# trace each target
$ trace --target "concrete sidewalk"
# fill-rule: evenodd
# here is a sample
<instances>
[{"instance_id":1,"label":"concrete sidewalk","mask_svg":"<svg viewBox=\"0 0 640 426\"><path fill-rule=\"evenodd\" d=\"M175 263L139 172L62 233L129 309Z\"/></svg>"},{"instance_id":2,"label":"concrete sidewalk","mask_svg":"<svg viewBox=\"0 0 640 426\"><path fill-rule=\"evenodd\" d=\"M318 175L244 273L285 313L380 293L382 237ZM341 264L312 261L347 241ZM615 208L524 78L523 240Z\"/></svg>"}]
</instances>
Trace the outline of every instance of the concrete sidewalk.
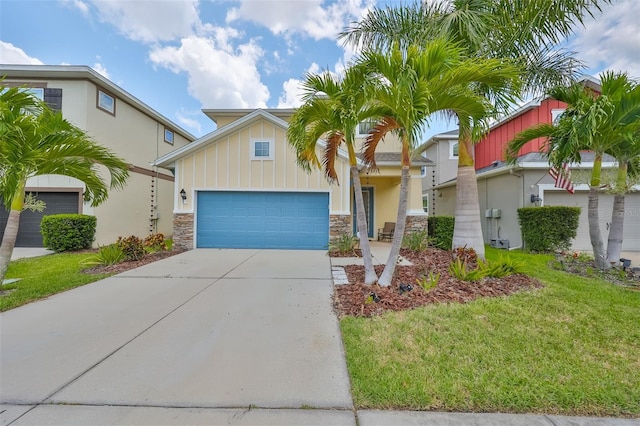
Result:
<instances>
[{"instance_id":1,"label":"concrete sidewalk","mask_svg":"<svg viewBox=\"0 0 640 426\"><path fill-rule=\"evenodd\" d=\"M478 414L364 410L354 411L338 323L331 304L332 287L329 258L321 251L227 250L194 250L0 314L0 425L225 425L452 425L638 425L638 420L581 418L500 414Z\"/></svg>"}]
</instances>

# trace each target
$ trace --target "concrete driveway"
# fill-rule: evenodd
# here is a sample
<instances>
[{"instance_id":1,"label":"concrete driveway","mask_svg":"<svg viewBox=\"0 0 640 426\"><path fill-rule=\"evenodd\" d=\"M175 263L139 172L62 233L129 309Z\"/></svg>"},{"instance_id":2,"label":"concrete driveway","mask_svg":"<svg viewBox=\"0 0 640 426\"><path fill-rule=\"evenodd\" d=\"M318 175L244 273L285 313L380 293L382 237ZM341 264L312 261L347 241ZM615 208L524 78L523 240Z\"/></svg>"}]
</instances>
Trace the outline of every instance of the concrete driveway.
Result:
<instances>
[{"instance_id":1,"label":"concrete driveway","mask_svg":"<svg viewBox=\"0 0 640 426\"><path fill-rule=\"evenodd\" d=\"M0 385L1 424L335 424L354 425L355 419L338 323L331 306L332 283L328 256L320 251L236 250L197 249L3 313L0 317Z\"/></svg>"}]
</instances>

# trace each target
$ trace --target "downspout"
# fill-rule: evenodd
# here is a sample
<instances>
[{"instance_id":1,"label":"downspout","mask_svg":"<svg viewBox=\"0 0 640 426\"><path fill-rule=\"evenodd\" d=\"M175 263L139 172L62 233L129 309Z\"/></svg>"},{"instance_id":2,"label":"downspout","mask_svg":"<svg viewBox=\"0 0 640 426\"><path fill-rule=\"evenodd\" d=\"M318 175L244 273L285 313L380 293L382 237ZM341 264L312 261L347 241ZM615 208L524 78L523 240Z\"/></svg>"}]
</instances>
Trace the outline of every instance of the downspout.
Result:
<instances>
[{"instance_id":1,"label":"downspout","mask_svg":"<svg viewBox=\"0 0 640 426\"><path fill-rule=\"evenodd\" d=\"M524 207L525 199L525 183L524 176L521 174L514 173L514 169L510 167L509 172L509 174L513 176L517 177L521 180L521 184L522 196L519 203L521 208ZM517 246L515 247L510 247L509 250L513 250L520 249L523 247L521 246ZM522 234L521 236L521 241L523 241Z\"/></svg>"}]
</instances>

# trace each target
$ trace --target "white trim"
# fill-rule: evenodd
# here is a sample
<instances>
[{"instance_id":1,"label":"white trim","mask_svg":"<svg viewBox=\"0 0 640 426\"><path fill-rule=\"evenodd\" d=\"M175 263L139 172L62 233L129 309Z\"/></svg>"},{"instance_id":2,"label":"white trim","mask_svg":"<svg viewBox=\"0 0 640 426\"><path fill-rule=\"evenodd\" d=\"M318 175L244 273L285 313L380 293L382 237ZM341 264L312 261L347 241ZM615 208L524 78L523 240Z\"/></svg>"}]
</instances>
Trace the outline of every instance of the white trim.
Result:
<instances>
[{"instance_id":1,"label":"white trim","mask_svg":"<svg viewBox=\"0 0 640 426\"><path fill-rule=\"evenodd\" d=\"M301 192L312 193L331 193L331 189L296 189L274 188L221 188L199 187L195 187L191 190L198 192L293 192L297 193Z\"/></svg>"},{"instance_id":2,"label":"white trim","mask_svg":"<svg viewBox=\"0 0 640 426\"><path fill-rule=\"evenodd\" d=\"M426 213L423 209L415 210L417 209L412 209L407 211L407 216L428 216L427 211Z\"/></svg>"},{"instance_id":3,"label":"white trim","mask_svg":"<svg viewBox=\"0 0 640 426\"><path fill-rule=\"evenodd\" d=\"M459 159L459 154L457 155L454 154L454 146L457 145L458 145L458 152L459 150L459 141L457 140L453 141L449 141L449 159L452 160L456 159L455 160Z\"/></svg>"},{"instance_id":4,"label":"white trim","mask_svg":"<svg viewBox=\"0 0 640 426\"><path fill-rule=\"evenodd\" d=\"M273 161L275 156L274 151L275 153L275 143L274 139L270 138L253 138L249 140L250 157L249 155L251 161ZM256 156L255 153L256 148L256 144L263 142L268 143L268 150L269 156ZM240 156L240 152L238 155Z\"/></svg>"}]
</instances>

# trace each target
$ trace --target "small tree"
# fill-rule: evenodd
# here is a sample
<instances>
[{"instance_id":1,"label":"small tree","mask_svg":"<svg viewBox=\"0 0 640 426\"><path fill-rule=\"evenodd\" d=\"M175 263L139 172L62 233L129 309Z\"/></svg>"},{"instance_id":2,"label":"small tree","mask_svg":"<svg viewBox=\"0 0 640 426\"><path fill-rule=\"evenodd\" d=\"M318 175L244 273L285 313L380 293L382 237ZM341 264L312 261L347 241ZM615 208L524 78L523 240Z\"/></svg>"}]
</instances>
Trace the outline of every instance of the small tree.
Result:
<instances>
[{"instance_id":1,"label":"small tree","mask_svg":"<svg viewBox=\"0 0 640 426\"><path fill-rule=\"evenodd\" d=\"M44 103L22 88L6 87L3 83L0 87L0 195L9 211L9 216L0 248L0 282L5 277L17 237L20 215L25 206L25 188L27 180L34 176L50 174L63 175L79 179L85 184L85 201L90 201L92 206L97 206L107 199L109 188L123 188L128 177L128 164L110 151L94 142L80 129L63 118L61 112L54 112ZM110 177L110 185L106 185L100 173L105 169Z\"/></svg>"}]
</instances>

